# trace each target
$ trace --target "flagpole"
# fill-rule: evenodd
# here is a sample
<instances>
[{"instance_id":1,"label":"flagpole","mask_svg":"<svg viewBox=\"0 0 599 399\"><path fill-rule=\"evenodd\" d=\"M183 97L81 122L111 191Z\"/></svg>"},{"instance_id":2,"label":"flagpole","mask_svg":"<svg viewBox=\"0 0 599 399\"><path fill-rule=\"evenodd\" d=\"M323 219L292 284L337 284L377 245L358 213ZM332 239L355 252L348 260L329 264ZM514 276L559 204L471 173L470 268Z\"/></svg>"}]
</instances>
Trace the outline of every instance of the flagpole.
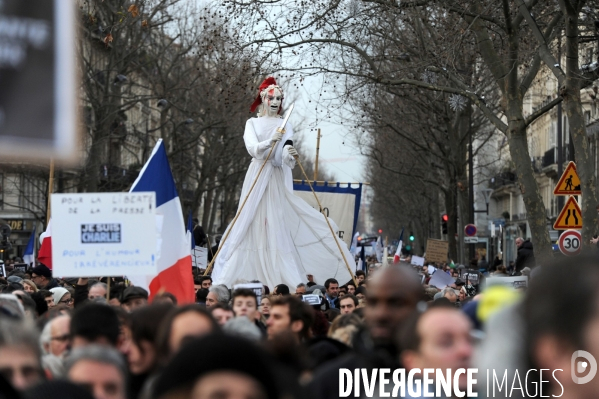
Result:
<instances>
[{"instance_id":1,"label":"flagpole","mask_svg":"<svg viewBox=\"0 0 599 399\"><path fill-rule=\"evenodd\" d=\"M320 143L321 133L320 135L321 130L320 127L317 131L317 138L316 155L315 160L314 177L314 181L317 181L318 175L318 165L319 155Z\"/></svg>"},{"instance_id":2,"label":"flagpole","mask_svg":"<svg viewBox=\"0 0 599 399\"><path fill-rule=\"evenodd\" d=\"M48 197L47 202L47 213L46 228L50 220L51 214L51 195L53 191L54 177L54 159L51 159L49 175Z\"/></svg>"},{"instance_id":3,"label":"flagpole","mask_svg":"<svg viewBox=\"0 0 599 399\"><path fill-rule=\"evenodd\" d=\"M345 255L341 247L328 218L322 211L323 208L313 188L299 159L299 156L294 156L295 159L308 183L315 198L318 204L320 211L324 217L326 221L335 242L341 254L345 264L357 288L358 287L358 283L354 273L353 274Z\"/></svg>"}]
</instances>

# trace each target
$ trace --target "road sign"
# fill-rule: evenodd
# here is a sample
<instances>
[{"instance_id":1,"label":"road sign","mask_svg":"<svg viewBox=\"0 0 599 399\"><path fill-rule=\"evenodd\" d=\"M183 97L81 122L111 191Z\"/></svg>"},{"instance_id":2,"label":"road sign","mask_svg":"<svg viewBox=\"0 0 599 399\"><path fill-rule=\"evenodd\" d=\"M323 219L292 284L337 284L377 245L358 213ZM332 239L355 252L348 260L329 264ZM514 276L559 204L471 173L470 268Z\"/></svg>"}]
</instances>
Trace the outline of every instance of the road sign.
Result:
<instances>
[{"instance_id":1,"label":"road sign","mask_svg":"<svg viewBox=\"0 0 599 399\"><path fill-rule=\"evenodd\" d=\"M469 237L475 236L477 232L477 229L475 225L473 224L467 224L464 229L465 235Z\"/></svg>"},{"instance_id":2,"label":"road sign","mask_svg":"<svg viewBox=\"0 0 599 399\"><path fill-rule=\"evenodd\" d=\"M478 237L468 236L466 237L464 237L464 243L467 244L474 244L478 243L479 240Z\"/></svg>"},{"instance_id":3,"label":"road sign","mask_svg":"<svg viewBox=\"0 0 599 399\"><path fill-rule=\"evenodd\" d=\"M581 195L580 179L577 173L576 166L574 162L570 161L554 189L554 195Z\"/></svg>"},{"instance_id":4,"label":"road sign","mask_svg":"<svg viewBox=\"0 0 599 399\"><path fill-rule=\"evenodd\" d=\"M553 226L554 230L582 229L582 219L581 210L577 202L574 197L570 196L567 201L564 207L557 218Z\"/></svg>"},{"instance_id":5,"label":"road sign","mask_svg":"<svg viewBox=\"0 0 599 399\"><path fill-rule=\"evenodd\" d=\"M582 246L582 242L581 233L576 230L568 230L563 232L559 239L558 244L560 251L565 255L569 256L573 256L577 255L581 252Z\"/></svg>"}]
</instances>

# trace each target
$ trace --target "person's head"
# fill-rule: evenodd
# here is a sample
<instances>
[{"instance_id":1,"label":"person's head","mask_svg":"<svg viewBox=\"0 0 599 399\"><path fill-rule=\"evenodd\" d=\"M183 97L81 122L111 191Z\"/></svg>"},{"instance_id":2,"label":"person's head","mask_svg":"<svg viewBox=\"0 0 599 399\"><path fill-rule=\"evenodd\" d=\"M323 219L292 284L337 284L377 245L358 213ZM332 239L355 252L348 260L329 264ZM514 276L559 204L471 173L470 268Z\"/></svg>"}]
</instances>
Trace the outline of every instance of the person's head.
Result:
<instances>
[{"instance_id":1,"label":"person's head","mask_svg":"<svg viewBox=\"0 0 599 399\"><path fill-rule=\"evenodd\" d=\"M284 284L280 284L274 287L273 294L275 296L283 296L290 295L290 291L288 286Z\"/></svg>"},{"instance_id":2,"label":"person's head","mask_svg":"<svg viewBox=\"0 0 599 399\"><path fill-rule=\"evenodd\" d=\"M271 302L270 316L267 321L267 333L270 340L280 334L292 334L296 338L298 342L308 337L310 327L314 319L314 312L311 307L294 296L281 296Z\"/></svg>"},{"instance_id":3,"label":"person's head","mask_svg":"<svg viewBox=\"0 0 599 399\"><path fill-rule=\"evenodd\" d=\"M95 399L125 399L127 382L126 377L127 373L125 363L119 352L114 349L103 346L91 345L86 347L75 349L66 361L66 374L68 379L72 382L88 388L92 393Z\"/></svg>"},{"instance_id":4,"label":"person's head","mask_svg":"<svg viewBox=\"0 0 599 399\"><path fill-rule=\"evenodd\" d=\"M196 399L219 398L234 398L275 399L281 397L277 387L276 378L272 369L274 360L269 358L265 352L251 342L239 337L217 334L213 334L190 343L175 356L156 381L153 388L154 397L161 398L192 398Z\"/></svg>"},{"instance_id":5,"label":"person's head","mask_svg":"<svg viewBox=\"0 0 599 399\"><path fill-rule=\"evenodd\" d=\"M40 340L44 354L51 354L58 357L63 358L69 353L71 337L70 332L70 327L71 317L68 315L60 315L48 321L43 328Z\"/></svg>"},{"instance_id":6,"label":"person's head","mask_svg":"<svg viewBox=\"0 0 599 399\"><path fill-rule=\"evenodd\" d=\"M442 297L447 298L451 303L455 303L458 299L458 297L454 289L447 287L443 289L442 293Z\"/></svg>"},{"instance_id":7,"label":"person's head","mask_svg":"<svg viewBox=\"0 0 599 399\"><path fill-rule=\"evenodd\" d=\"M38 291L38 287L36 285L32 280L28 279L24 279L22 282L24 290L26 293L31 294Z\"/></svg>"},{"instance_id":8,"label":"person's head","mask_svg":"<svg viewBox=\"0 0 599 399\"><path fill-rule=\"evenodd\" d=\"M296 286L295 296L301 297L306 294L306 290L307 290L306 284L302 283L301 283Z\"/></svg>"},{"instance_id":9,"label":"person's head","mask_svg":"<svg viewBox=\"0 0 599 399\"><path fill-rule=\"evenodd\" d=\"M366 300L367 291L365 286L359 286L355 291L355 296L360 300Z\"/></svg>"},{"instance_id":10,"label":"person's head","mask_svg":"<svg viewBox=\"0 0 599 399\"><path fill-rule=\"evenodd\" d=\"M157 353L156 342L158 330L162 322L173 309L173 305L164 304L154 304L136 309L130 315L131 337L131 344L127 356L127 360L130 372L136 375L153 371L157 363Z\"/></svg>"},{"instance_id":11,"label":"person's head","mask_svg":"<svg viewBox=\"0 0 599 399\"><path fill-rule=\"evenodd\" d=\"M125 289L122 295L121 300L121 307L128 312L132 312L134 310L147 305L148 301L148 293L144 288L134 286L130 286Z\"/></svg>"},{"instance_id":12,"label":"person's head","mask_svg":"<svg viewBox=\"0 0 599 399\"><path fill-rule=\"evenodd\" d=\"M87 296L89 300L93 300L98 297L106 297L107 295L107 286L104 282L99 282L94 284L90 287L88 292L88 296Z\"/></svg>"},{"instance_id":13,"label":"person's head","mask_svg":"<svg viewBox=\"0 0 599 399\"><path fill-rule=\"evenodd\" d=\"M462 286L459 291L459 293L458 298L460 302L464 302L467 297L466 287Z\"/></svg>"},{"instance_id":14,"label":"person's head","mask_svg":"<svg viewBox=\"0 0 599 399\"><path fill-rule=\"evenodd\" d=\"M232 300L233 308L236 317L243 316L253 319L254 315L258 308L257 297L254 291L250 289L238 289L233 292Z\"/></svg>"},{"instance_id":15,"label":"person's head","mask_svg":"<svg viewBox=\"0 0 599 399\"><path fill-rule=\"evenodd\" d=\"M208 293L209 295L209 290L200 288L201 289L197 290L195 297L196 299L196 303L202 304L206 305L207 301Z\"/></svg>"},{"instance_id":16,"label":"person's head","mask_svg":"<svg viewBox=\"0 0 599 399\"><path fill-rule=\"evenodd\" d=\"M119 345L120 323L117 314L113 308L105 304L94 303L92 302L84 305L76 309L71 319L70 330L72 339L71 344L74 350L75 349L93 344L116 347Z\"/></svg>"},{"instance_id":17,"label":"person's head","mask_svg":"<svg viewBox=\"0 0 599 399\"><path fill-rule=\"evenodd\" d=\"M347 289L347 294L355 295L356 291L356 286L354 282L352 281L346 285Z\"/></svg>"},{"instance_id":18,"label":"person's head","mask_svg":"<svg viewBox=\"0 0 599 399\"><path fill-rule=\"evenodd\" d=\"M213 281L211 277L209 276L203 276L201 277L200 278L200 282L201 288L209 289L212 285Z\"/></svg>"},{"instance_id":19,"label":"person's head","mask_svg":"<svg viewBox=\"0 0 599 399\"><path fill-rule=\"evenodd\" d=\"M16 389L21 390L28 388L41 381L43 377L42 367L40 361L41 356L40 351L37 331L32 322L25 320L18 320L2 317L0 320L0 374L4 376Z\"/></svg>"},{"instance_id":20,"label":"person's head","mask_svg":"<svg viewBox=\"0 0 599 399\"><path fill-rule=\"evenodd\" d=\"M51 270L44 265L40 264L32 269L31 279L39 289L45 288L49 284L52 279L52 274Z\"/></svg>"},{"instance_id":21,"label":"person's head","mask_svg":"<svg viewBox=\"0 0 599 399\"><path fill-rule=\"evenodd\" d=\"M220 330L219 326L205 307L197 304L192 304L173 309L161 324L157 340L159 348L160 355L165 362L186 343L191 340Z\"/></svg>"},{"instance_id":22,"label":"person's head","mask_svg":"<svg viewBox=\"0 0 599 399\"><path fill-rule=\"evenodd\" d=\"M152 304L167 304L175 306L177 305L178 301L175 295L169 292L162 292L155 295L152 301Z\"/></svg>"},{"instance_id":23,"label":"person's head","mask_svg":"<svg viewBox=\"0 0 599 399\"><path fill-rule=\"evenodd\" d=\"M366 275L364 271L363 270L360 270L356 271L356 279L358 282L358 284L364 281L366 277Z\"/></svg>"},{"instance_id":24,"label":"person's head","mask_svg":"<svg viewBox=\"0 0 599 399\"><path fill-rule=\"evenodd\" d=\"M41 288L38 292L44 299L45 303L46 301L47 307L48 309L52 309L55 305L54 300L53 293L48 290L42 289Z\"/></svg>"},{"instance_id":25,"label":"person's head","mask_svg":"<svg viewBox=\"0 0 599 399\"><path fill-rule=\"evenodd\" d=\"M407 370L429 368L455 371L461 368L467 368L471 366L471 359L473 352L473 342L470 334L471 322L465 314L446 302L445 304L433 305L423 313L414 312L405 323L399 336L399 345L402 349L401 359ZM467 388L466 374L462 374L458 384L463 391Z\"/></svg>"},{"instance_id":26,"label":"person's head","mask_svg":"<svg viewBox=\"0 0 599 399\"><path fill-rule=\"evenodd\" d=\"M209 310L213 317L215 319L219 326L223 326L231 319L235 317L235 313L234 313L232 308L228 305L220 303L216 303L215 305L211 306Z\"/></svg>"},{"instance_id":27,"label":"person's head","mask_svg":"<svg viewBox=\"0 0 599 399\"><path fill-rule=\"evenodd\" d=\"M200 278L196 278L198 277L194 278L194 290L197 295L198 290L202 288L201 285L202 282L201 282Z\"/></svg>"},{"instance_id":28,"label":"person's head","mask_svg":"<svg viewBox=\"0 0 599 399\"><path fill-rule=\"evenodd\" d=\"M56 287L49 290L53 295L53 302L55 306L64 305L72 309L74 301L72 297L70 292L66 289L61 287Z\"/></svg>"},{"instance_id":29,"label":"person's head","mask_svg":"<svg viewBox=\"0 0 599 399\"><path fill-rule=\"evenodd\" d=\"M260 313L265 316L268 317L270 314L271 300L269 296L264 296L261 298L260 309Z\"/></svg>"},{"instance_id":30,"label":"person's head","mask_svg":"<svg viewBox=\"0 0 599 399\"><path fill-rule=\"evenodd\" d=\"M527 369L538 369L528 378L540 382L540 369L563 369L555 374L563 388L552 379L549 383L545 382L542 387L544 394L558 396L564 391L569 398L585 398L595 396L599 388L599 378L595 377L586 383L575 383L571 377L584 378L590 374L581 371L581 362L588 361L588 357L573 355L578 351L585 351L593 357L599 359L599 277L595 254L583 255L568 259L560 258L537 269L531 281L523 303L525 339L523 345L527 353Z\"/></svg>"},{"instance_id":31,"label":"person's head","mask_svg":"<svg viewBox=\"0 0 599 399\"><path fill-rule=\"evenodd\" d=\"M219 302L225 304L229 303L230 296L229 291L226 286L222 285L215 285L210 287L209 292L206 298L206 307L210 307Z\"/></svg>"},{"instance_id":32,"label":"person's head","mask_svg":"<svg viewBox=\"0 0 599 399\"><path fill-rule=\"evenodd\" d=\"M347 295L347 288L346 286L343 286L339 287L338 297L340 298L346 295Z\"/></svg>"},{"instance_id":33,"label":"person's head","mask_svg":"<svg viewBox=\"0 0 599 399\"><path fill-rule=\"evenodd\" d=\"M412 268L405 266L392 266L382 270L371 280L367 294L367 302L364 312L365 322L374 341L380 344L392 344L394 337L402 323L416 307L417 303L423 299L424 294L418 275Z\"/></svg>"},{"instance_id":34,"label":"person's head","mask_svg":"<svg viewBox=\"0 0 599 399\"><path fill-rule=\"evenodd\" d=\"M352 313L357 307L359 303L358 299L354 295L348 294L340 299L339 302L339 307L342 315Z\"/></svg>"},{"instance_id":35,"label":"person's head","mask_svg":"<svg viewBox=\"0 0 599 399\"><path fill-rule=\"evenodd\" d=\"M266 79L261 85L259 95L251 106L251 112L254 112L257 107L258 109L258 115L259 117L263 116L274 117L280 112L282 106L283 94L281 87L276 84L275 79L271 77Z\"/></svg>"},{"instance_id":36,"label":"person's head","mask_svg":"<svg viewBox=\"0 0 599 399\"><path fill-rule=\"evenodd\" d=\"M337 280L332 278L330 278L325 281L324 285L326 290L326 294L330 297L335 299L338 295L339 289L339 284Z\"/></svg>"},{"instance_id":37,"label":"person's head","mask_svg":"<svg viewBox=\"0 0 599 399\"><path fill-rule=\"evenodd\" d=\"M515 241L516 246L519 248L522 244L524 241L525 240L521 237L517 237Z\"/></svg>"}]
</instances>

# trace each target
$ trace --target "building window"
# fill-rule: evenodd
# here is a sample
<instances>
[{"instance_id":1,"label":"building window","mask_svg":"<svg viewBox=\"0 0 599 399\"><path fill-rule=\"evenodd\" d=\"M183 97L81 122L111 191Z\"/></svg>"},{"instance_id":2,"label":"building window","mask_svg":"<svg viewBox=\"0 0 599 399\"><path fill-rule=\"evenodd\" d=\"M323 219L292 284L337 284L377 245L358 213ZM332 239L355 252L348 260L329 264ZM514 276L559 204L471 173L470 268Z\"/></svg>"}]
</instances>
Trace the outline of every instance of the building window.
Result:
<instances>
[{"instance_id":1,"label":"building window","mask_svg":"<svg viewBox=\"0 0 599 399\"><path fill-rule=\"evenodd\" d=\"M44 196L47 189L47 184L46 180L26 174L21 174L21 186L19 198L19 206L35 213L39 212L45 208L45 200Z\"/></svg>"}]
</instances>

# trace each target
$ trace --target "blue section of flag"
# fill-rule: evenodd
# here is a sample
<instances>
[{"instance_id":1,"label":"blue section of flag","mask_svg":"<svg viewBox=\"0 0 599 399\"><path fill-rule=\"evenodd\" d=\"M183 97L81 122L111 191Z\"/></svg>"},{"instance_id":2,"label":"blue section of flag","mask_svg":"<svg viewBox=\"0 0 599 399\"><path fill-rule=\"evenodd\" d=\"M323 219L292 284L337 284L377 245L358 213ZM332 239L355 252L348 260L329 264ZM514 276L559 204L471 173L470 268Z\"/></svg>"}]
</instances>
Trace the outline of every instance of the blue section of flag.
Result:
<instances>
[{"instance_id":1,"label":"blue section of flag","mask_svg":"<svg viewBox=\"0 0 599 399\"><path fill-rule=\"evenodd\" d=\"M193 225L192 210L190 209L188 217L187 227L187 231L189 231L191 236L191 248L192 250L196 247L195 242L193 231Z\"/></svg>"},{"instance_id":2,"label":"blue section of flag","mask_svg":"<svg viewBox=\"0 0 599 399\"><path fill-rule=\"evenodd\" d=\"M324 182L324 185L317 185L313 183L313 188L315 192L338 193L355 194L354 219L352 229L352 238L356 231L361 200L362 184L360 183L358 187L354 188L347 184L347 187L341 187L340 185L345 183L338 183L329 185L328 182ZM311 191L311 190L307 182L302 180L300 183L293 183L293 191Z\"/></svg>"},{"instance_id":3,"label":"blue section of flag","mask_svg":"<svg viewBox=\"0 0 599 399\"><path fill-rule=\"evenodd\" d=\"M399 241L401 242L403 241L403 237L404 229L403 227L402 230L400 234Z\"/></svg>"},{"instance_id":4,"label":"blue section of flag","mask_svg":"<svg viewBox=\"0 0 599 399\"><path fill-rule=\"evenodd\" d=\"M22 255L26 256L28 255L33 256L34 252L35 240L36 228L34 227L33 231L30 237L27 245L24 251L24 254Z\"/></svg>"},{"instance_id":5,"label":"blue section of flag","mask_svg":"<svg viewBox=\"0 0 599 399\"><path fill-rule=\"evenodd\" d=\"M158 207L171 200L178 197L177 191L168 160L167 155L163 141L159 140L155 147L151 157L142 170L134 186L131 188L131 192L156 192L156 206Z\"/></svg>"}]
</instances>

